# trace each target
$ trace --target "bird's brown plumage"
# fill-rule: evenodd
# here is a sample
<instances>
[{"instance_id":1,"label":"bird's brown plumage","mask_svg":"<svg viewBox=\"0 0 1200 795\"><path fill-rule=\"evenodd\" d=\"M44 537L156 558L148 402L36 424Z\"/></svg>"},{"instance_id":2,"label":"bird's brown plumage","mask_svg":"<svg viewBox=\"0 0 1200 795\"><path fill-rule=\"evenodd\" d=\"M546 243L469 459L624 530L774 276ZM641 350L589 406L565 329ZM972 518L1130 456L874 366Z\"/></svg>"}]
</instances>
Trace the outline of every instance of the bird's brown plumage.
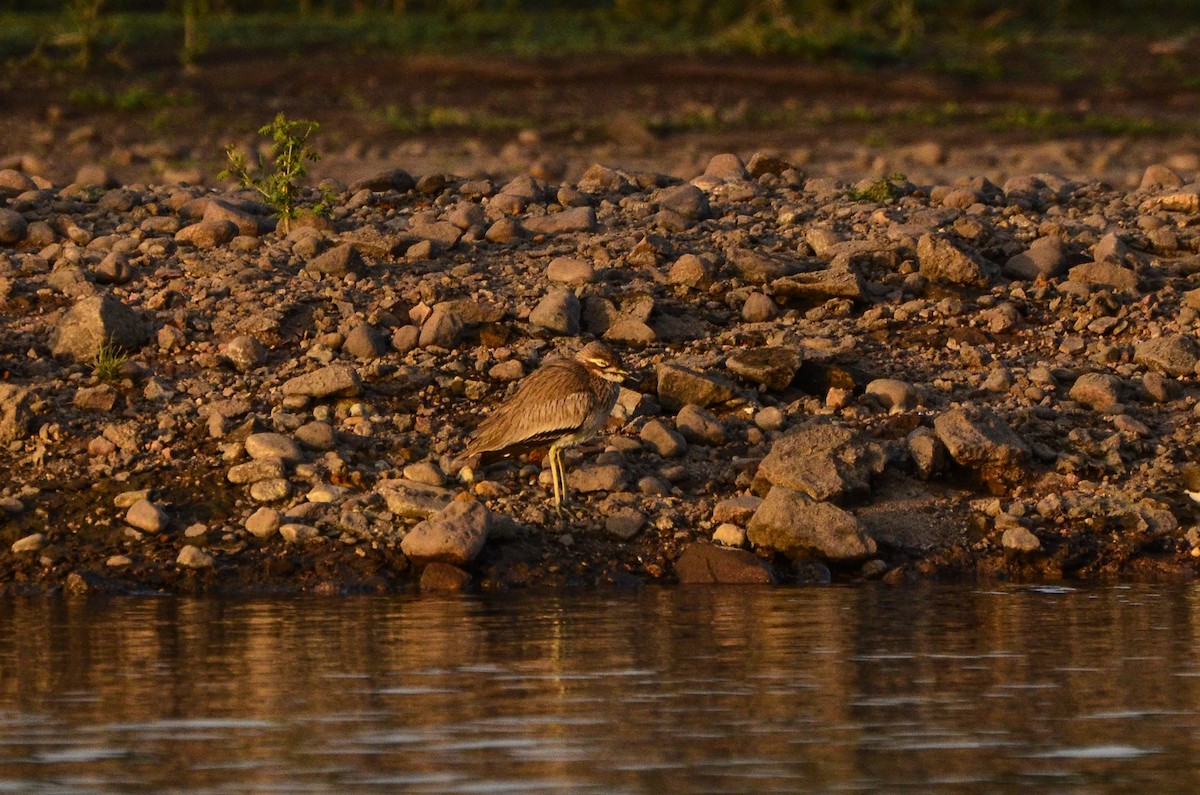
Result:
<instances>
[{"instance_id":1,"label":"bird's brown plumage","mask_svg":"<svg viewBox=\"0 0 1200 795\"><path fill-rule=\"evenodd\" d=\"M551 470L562 467L554 462L562 449L580 444L598 433L615 405L619 392L619 381L626 375L619 360L604 343L594 342L580 350L574 358L551 360L522 380L513 396L498 408L481 423L458 462L468 462L487 452L500 452L512 447L550 443ZM556 502L560 501L559 490L565 491L565 481L560 470L555 472Z\"/></svg>"}]
</instances>

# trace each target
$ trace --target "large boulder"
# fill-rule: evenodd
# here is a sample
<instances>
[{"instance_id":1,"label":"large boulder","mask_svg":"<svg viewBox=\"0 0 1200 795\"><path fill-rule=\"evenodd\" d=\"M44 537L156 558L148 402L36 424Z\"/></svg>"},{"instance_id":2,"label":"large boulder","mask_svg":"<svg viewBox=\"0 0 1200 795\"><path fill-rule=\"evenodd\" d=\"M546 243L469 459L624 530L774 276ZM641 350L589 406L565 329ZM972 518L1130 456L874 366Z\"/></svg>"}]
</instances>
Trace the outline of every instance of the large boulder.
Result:
<instances>
[{"instance_id":1,"label":"large boulder","mask_svg":"<svg viewBox=\"0 0 1200 795\"><path fill-rule=\"evenodd\" d=\"M982 480L994 488L1017 482L1027 475L1025 465L1031 450L1003 419L988 409L955 409L938 416L934 423L934 430L954 461L964 467L978 470Z\"/></svg>"},{"instance_id":2,"label":"large boulder","mask_svg":"<svg viewBox=\"0 0 1200 795\"><path fill-rule=\"evenodd\" d=\"M441 512L418 524L401 541L401 549L408 558L417 562L437 561L458 566L468 564L479 554L487 540L490 522L490 512L481 503L471 501L467 502L453 502Z\"/></svg>"},{"instance_id":3,"label":"large boulder","mask_svg":"<svg viewBox=\"0 0 1200 795\"><path fill-rule=\"evenodd\" d=\"M823 501L863 495L869 491L871 477L882 472L887 459L878 444L864 440L858 433L823 419L809 421L777 440L759 466L754 481L754 491L764 495L776 485L804 493L815 500Z\"/></svg>"},{"instance_id":4,"label":"large boulder","mask_svg":"<svg viewBox=\"0 0 1200 795\"><path fill-rule=\"evenodd\" d=\"M876 553L876 543L867 533L864 525L852 514L830 503L813 500L803 493L781 486L774 486L751 519L747 531L747 538L756 547L781 553L793 559L815 555L832 562L851 562L868 558Z\"/></svg>"}]
</instances>

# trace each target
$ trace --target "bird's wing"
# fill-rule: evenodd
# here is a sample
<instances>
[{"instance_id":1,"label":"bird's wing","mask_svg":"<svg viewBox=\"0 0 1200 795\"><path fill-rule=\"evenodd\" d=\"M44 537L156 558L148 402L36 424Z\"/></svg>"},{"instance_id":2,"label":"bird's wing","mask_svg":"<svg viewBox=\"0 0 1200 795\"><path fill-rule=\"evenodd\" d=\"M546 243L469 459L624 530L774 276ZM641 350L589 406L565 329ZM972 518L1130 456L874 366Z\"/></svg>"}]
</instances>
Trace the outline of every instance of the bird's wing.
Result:
<instances>
[{"instance_id":1,"label":"bird's wing","mask_svg":"<svg viewBox=\"0 0 1200 795\"><path fill-rule=\"evenodd\" d=\"M519 390L511 401L503 405L481 423L476 432L475 438L468 447L466 453L471 455L484 452L500 450L513 445L535 443L558 438L583 425L587 419L593 400L590 391L578 389L567 391L548 388ZM551 387L556 385L548 381L544 386Z\"/></svg>"}]
</instances>

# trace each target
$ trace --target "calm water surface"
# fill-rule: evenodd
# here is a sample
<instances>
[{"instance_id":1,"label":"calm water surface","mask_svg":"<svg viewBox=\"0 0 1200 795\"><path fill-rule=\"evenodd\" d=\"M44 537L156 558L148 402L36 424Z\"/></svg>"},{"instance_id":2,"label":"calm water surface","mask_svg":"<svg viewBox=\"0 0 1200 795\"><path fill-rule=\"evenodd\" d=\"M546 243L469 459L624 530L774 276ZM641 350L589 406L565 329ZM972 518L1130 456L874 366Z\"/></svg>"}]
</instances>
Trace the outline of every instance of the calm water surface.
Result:
<instances>
[{"instance_id":1,"label":"calm water surface","mask_svg":"<svg viewBox=\"0 0 1200 795\"><path fill-rule=\"evenodd\" d=\"M878 588L649 590L628 593L536 594L444 598L318 598L230 601L165 598L23 600L0 603L0 793L326 793L406 792L427 793L809 793L1200 793L1200 589L1182 587L955 589Z\"/></svg>"}]
</instances>

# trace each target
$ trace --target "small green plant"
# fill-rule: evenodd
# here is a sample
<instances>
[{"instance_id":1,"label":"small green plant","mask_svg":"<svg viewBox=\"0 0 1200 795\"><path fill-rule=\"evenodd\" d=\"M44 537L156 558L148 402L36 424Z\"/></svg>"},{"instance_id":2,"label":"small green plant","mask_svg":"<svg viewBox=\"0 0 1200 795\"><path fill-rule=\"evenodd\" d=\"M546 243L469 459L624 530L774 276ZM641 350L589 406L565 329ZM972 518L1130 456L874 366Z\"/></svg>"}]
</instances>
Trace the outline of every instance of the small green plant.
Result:
<instances>
[{"instance_id":1,"label":"small green plant","mask_svg":"<svg viewBox=\"0 0 1200 795\"><path fill-rule=\"evenodd\" d=\"M320 159L319 154L306 145L309 138L319 127L318 123L307 120L290 120L280 111L272 123L261 128L257 133L272 138L268 150L269 164L261 155L253 174L248 166L244 154L231 145L225 149L230 165L217 176L222 179L235 179L241 186L255 189L275 211L280 220L282 231L286 234L290 228L290 224L300 213L298 202L301 190L300 182L307 174L306 162L314 162ZM331 192L322 190L320 200L309 209L320 216L326 212L333 199Z\"/></svg>"},{"instance_id":2,"label":"small green plant","mask_svg":"<svg viewBox=\"0 0 1200 795\"><path fill-rule=\"evenodd\" d=\"M115 344L111 337L101 344L92 361L91 366L94 376L99 380L106 383L112 383L121 379L122 369L127 362L129 357L122 347Z\"/></svg>"},{"instance_id":3,"label":"small green plant","mask_svg":"<svg viewBox=\"0 0 1200 795\"><path fill-rule=\"evenodd\" d=\"M903 192L893 183L903 181L907 178L905 174L899 172L886 176L862 188L855 187L846 192L847 197L853 201L865 201L882 203L899 198Z\"/></svg>"}]
</instances>

